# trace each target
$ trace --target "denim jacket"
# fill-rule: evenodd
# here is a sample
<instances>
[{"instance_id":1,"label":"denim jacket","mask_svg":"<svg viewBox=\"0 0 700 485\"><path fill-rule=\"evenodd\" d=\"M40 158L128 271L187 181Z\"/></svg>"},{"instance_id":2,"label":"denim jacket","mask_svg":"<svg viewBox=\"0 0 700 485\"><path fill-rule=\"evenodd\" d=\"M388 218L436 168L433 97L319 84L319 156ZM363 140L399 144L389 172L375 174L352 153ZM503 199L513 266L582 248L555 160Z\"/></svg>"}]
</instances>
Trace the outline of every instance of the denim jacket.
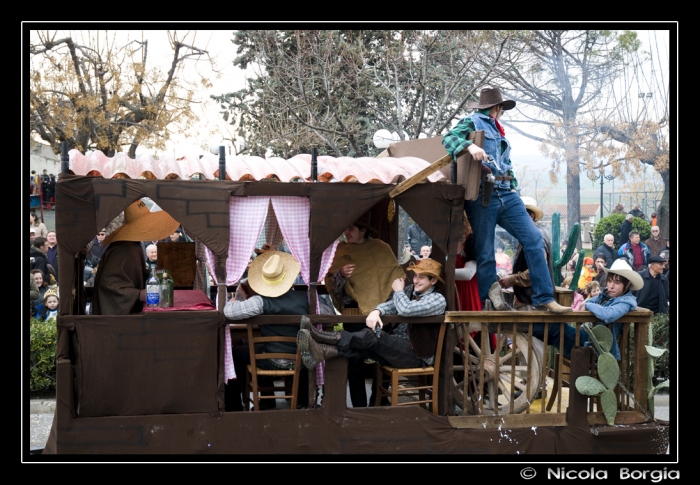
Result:
<instances>
[{"instance_id":1,"label":"denim jacket","mask_svg":"<svg viewBox=\"0 0 700 485\"><path fill-rule=\"evenodd\" d=\"M622 334L622 323L613 323L630 311L637 307L637 298L629 291L618 297L612 298L601 304L600 301L605 296L603 292L596 296L585 301L584 304L585 309L591 312L600 320L606 324L611 324L610 328L613 338L612 346L610 352L618 361L622 359L617 341L618 336ZM606 289L605 294L608 294Z\"/></svg>"},{"instance_id":2,"label":"denim jacket","mask_svg":"<svg viewBox=\"0 0 700 485\"><path fill-rule=\"evenodd\" d=\"M483 148L487 155L493 156L494 162L482 161L482 164L488 167L492 172L494 176L506 176L511 168L510 154L511 146L507 139L501 135L496 126L494 119L480 113L476 112L469 115L475 125L476 130L484 130L484 144ZM496 181L494 188L498 188L506 190L510 190L510 182L505 180ZM505 149L501 150L502 143L505 143Z\"/></svg>"}]
</instances>

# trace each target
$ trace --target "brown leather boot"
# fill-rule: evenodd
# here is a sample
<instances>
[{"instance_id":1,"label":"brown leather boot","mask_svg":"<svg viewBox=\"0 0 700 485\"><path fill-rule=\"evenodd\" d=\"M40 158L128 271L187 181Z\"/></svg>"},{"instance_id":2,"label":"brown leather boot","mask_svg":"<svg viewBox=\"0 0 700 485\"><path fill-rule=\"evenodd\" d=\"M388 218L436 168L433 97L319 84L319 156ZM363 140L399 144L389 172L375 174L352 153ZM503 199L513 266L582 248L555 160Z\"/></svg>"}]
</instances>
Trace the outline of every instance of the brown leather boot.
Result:
<instances>
[{"instance_id":1,"label":"brown leather boot","mask_svg":"<svg viewBox=\"0 0 700 485\"><path fill-rule=\"evenodd\" d=\"M571 312L573 308L569 307L563 306L559 304L554 300L546 304L535 307L536 310L542 310L549 311L555 313L564 313Z\"/></svg>"},{"instance_id":2,"label":"brown leather boot","mask_svg":"<svg viewBox=\"0 0 700 485\"><path fill-rule=\"evenodd\" d=\"M330 359L338 356L338 351L337 347L318 343L311 337L311 333L306 329L300 329L297 335L297 345L301 354L303 364L307 369L311 370L315 368L321 361Z\"/></svg>"},{"instance_id":3,"label":"brown leather boot","mask_svg":"<svg viewBox=\"0 0 700 485\"><path fill-rule=\"evenodd\" d=\"M313 340L320 343L335 346L339 342L340 338L340 332L332 331L325 331L317 329L315 325L311 324L307 316L302 316L300 328L309 331Z\"/></svg>"},{"instance_id":4,"label":"brown leather boot","mask_svg":"<svg viewBox=\"0 0 700 485\"><path fill-rule=\"evenodd\" d=\"M512 309L508 303L506 302L503 294L502 289L498 281L495 281L491 286L488 292L488 296L495 310L502 311L512 311Z\"/></svg>"}]
</instances>

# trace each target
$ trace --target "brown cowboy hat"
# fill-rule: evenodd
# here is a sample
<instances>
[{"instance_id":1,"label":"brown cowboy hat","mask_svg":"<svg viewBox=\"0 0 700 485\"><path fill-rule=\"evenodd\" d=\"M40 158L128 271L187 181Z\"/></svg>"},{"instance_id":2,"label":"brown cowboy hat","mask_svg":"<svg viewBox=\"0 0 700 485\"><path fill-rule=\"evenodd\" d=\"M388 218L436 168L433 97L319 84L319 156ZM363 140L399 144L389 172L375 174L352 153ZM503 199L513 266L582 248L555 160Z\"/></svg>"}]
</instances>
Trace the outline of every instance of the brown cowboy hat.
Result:
<instances>
[{"instance_id":1,"label":"brown cowboy hat","mask_svg":"<svg viewBox=\"0 0 700 485\"><path fill-rule=\"evenodd\" d=\"M135 242L158 240L162 239L170 235L179 227L179 223L164 211L151 212L143 201L139 199L127 207L124 211L124 224L109 234L102 242L102 246L118 241L137 241Z\"/></svg>"},{"instance_id":2,"label":"brown cowboy hat","mask_svg":"<svg viewBox=\"0 0 700 485\"><path fill-rule=\"evenodd\" d=\"M442 264L435 260L428 258L419 260L417 264L415 263L410 263L407 268L408 271L412 271L416 274L425 274L436 278L444 284L444 280L440 276L442 269Z\"/></svg>"},{"instance_id":3,"label":"brown cowboy hat","mask_svg":"<svg viewBox=\"0 0 700 485\"><path fill-rule=\"evenodd\" d=\"M361 229L363 228L367 229L367 231L370 237L375 238L378 236L379 232L378 230L374 228L371 224L371 213L368 211L355 221L353 225L354 225Z\"/></svg>"},{"instance_id":4,"label":"brown cowboy hat","mask_svg":"<svg viewBox=\"0 0 700 485\"><path fill-rule=\"evenodd\" d=\"M280 296L286 293L292 286L300 270L300 263L291 255L287 253L279 251L267 251L255 258L248 270L248 283L253 290L259 295L272 298Z\"/></svg>"},{"instance_id":5,"label":"brown cowboy hat","mask_svg":"<svg viewBox=\"0 0 700 485\"><path fill-rule=\"evenodd\" d=\"M480 95L478 103L476 102L470 102L467 107L471 109L486 109L498 105L502 105L504 110L509 110L515 108L516 102L512 100L504 100L499 89L500 88L485 88L480 91Z\"/></svg>"}]
</instances>

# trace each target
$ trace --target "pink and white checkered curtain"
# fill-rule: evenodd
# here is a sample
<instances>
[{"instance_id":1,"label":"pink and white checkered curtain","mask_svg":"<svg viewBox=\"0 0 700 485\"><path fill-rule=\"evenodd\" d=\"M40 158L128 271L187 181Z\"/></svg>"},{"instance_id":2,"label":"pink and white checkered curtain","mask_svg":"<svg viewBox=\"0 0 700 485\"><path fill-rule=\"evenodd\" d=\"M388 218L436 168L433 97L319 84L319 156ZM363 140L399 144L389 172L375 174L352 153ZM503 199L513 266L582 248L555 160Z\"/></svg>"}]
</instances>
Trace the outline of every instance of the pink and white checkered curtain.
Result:
<instances>
[{"instance_id":1,"label":"pink and white checkered curtain","mask_svg":"<svg viewBox=\"0 0 700 485\"><path fill-rule=\"evenodd\" d=\"M300 197L281 196L279 197L271 197L271 202L283 237L292 254L300 264L300 273L305 284L309 285L310 271L310 250L309 231L310 203L308 198L304 197Z\"/></svg>"},{"instance_id":2,"label":"pink and white checkered curtain","mask_svg":"<svg viewBox=\"0 0 700 485\"><path fill-rule=\"evenodd\" d=\"M259 197L231 197L229 206L230 220L230 233L228 257L226 263L226 285L233 285L241 278L245 271L266 218L268 210L269 197L261 196ZM232 349L230 332L225 332L225 343L228 350L225 354L225 380L235 379L236 375L232 357ZM207 255L210 262L210 267L214 267L212 253L208 250ZM216 276L212 275L216 283Z\"/></svg>"},{"instance_id":3,"label":"pink and white checkered curtain","mask_svg":"<svg viewBox=\"0 0 700 485\"><path fill-rule=\"evenodd\" d=\"M268 208L271 203L282 234L292 254L300 263L300 273L304 282L308 285L310 281L310 250L309 231L310 203L308 198L282 196L278 197L256 196L254 197L231 197L229 209L230 213L230 239L228 257L226 263L226 285L233 285L240 279L247 267L250 256L253 251L268 214ZM326 249L322 256L319 281L323 280L332 262L338 242L338 239ZM236 378L232 357L230 333L225 332L226 345L229 350L225 358L225 376L227 380ZM323 384L323 365L317 367L317 384ZM213 268L213 254L207 249L207 256ZM317 313L319 308L317 301Z\"/></svg>"},{"instance_id":4,"label":"pink and white checkered curtain","mask_svg":"<svg viewBox=\"0 0 700 485\"><path fill-rule=\"evenodd\" d=\"M300 273L305 284L310 285L310 248L309 231L310 203L308 198L302 197L295 197L281 196L271 198L273 208L284 239L292 254L300 263ZM320 272L322 280L330 266L338 242L337 240L323 252ZM316 378L319 385L324 384L324 374L325 362L316 367ZM316 312L321 311L317 300ZM319 324L318 328L323 329Z\"/></svg>"}]
</instances>

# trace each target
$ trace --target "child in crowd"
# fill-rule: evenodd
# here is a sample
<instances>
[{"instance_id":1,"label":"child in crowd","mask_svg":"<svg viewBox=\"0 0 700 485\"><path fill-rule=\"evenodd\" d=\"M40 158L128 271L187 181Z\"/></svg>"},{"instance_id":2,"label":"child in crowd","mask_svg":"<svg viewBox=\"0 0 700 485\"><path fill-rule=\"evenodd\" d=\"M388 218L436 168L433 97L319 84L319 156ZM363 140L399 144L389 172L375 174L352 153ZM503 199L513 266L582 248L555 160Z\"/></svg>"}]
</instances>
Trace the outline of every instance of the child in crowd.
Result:
<instances>
[{"instance_id":1,"label":"child in crowd","mask_svg":"<svg viewBox=\"0 0 700 485\"><path fill-rule=\"evenodd\" d=\"M594 280L597 273L594 266L594 262L593 258L589 257L584 257L584 264L579 278L577 287L583 290L587 284Z\"/></svg>"},{"instance_id":2,"label":"child in crowd","mask_svg":"<svg viewBox=\"0 0 700 485\"><path fill-rule=\"evenodd\" d=\"M47 320L51 318L55 319L58 313L59 298L57 291L53 288L49 288L46 292L44 296L44 308L41 314L41 320Z\"/></svg>"},{"instance_id":3,"label":"child in crowd","mask_svg":"<svg viewBox=\"0 0 700 485\"><path fill-rule=\"evenodd\" d=\"M586 285L585 291L587 295L586 299L597 297L601 290L600 284L596 281L592 281Z\"/></svg>"},{"instance_id":4,"label":"child in crowd","mask_svg":"<svg viewBox=\"0 0 700 485\"><path fill-rule=\"evenodd\" d=\"M584 289L578 288L574 293L574 301L572 306L573 311L581 311L585 310L584 306L585 300L589 299L596 296L600 293L600 284L596 281L592 281L586 285Z\"/></svg>"}]
</instances>

